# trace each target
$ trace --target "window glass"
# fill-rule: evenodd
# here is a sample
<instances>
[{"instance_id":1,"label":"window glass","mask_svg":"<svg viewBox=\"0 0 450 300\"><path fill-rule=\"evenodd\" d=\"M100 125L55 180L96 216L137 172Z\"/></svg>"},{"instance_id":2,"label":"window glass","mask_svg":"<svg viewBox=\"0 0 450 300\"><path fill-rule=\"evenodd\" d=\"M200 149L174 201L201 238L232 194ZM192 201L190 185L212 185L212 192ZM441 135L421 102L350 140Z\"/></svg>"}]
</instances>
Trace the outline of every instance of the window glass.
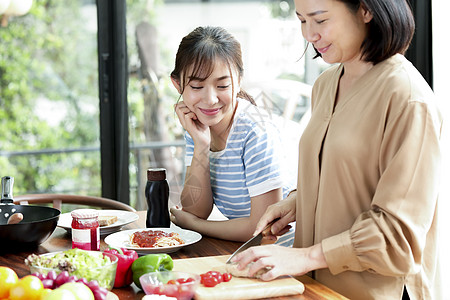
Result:
<instances>
[{"instance_id":1,"label":"window glass","mask_svg":"<svg viewBox=\"0 0 450 300\"><path fill-rule=\"evenodd\" d=\"M258 105L264 105L272 109L274 113L287 116L295 121L299 121L309 105L309 100L301 95L308 92L308 87L301 83L312 83L324 66L322 62L311 59L309 50L304 57L305 43L301 33L300 23L295 16L293 1L134 1L129 1L127 9L128 51L130 62L130 80L128 94L130 121L131 164L130 171L131 201L135 201L137 208L145 207L144 188L146 180L146 169L150 167L166 167L172 195L171 200L176 202L184 181L184 133L173 110L173 105L178 101L179 96L170 81L169 75L173 69L176 52L182 38L198 26L222 26L235 36L241 44L245 71L243 82L243 88L256 98ZM291 113L286 111L289 106Z\"/></svg>"},{"instance_id":2,"label":"window glass","mask_svg":"<svg viewBox=\"0 0 450 300\"><path fill-rule=\"evenodd\" d=\"M75 192L81 194L100 195L99 116L97 61L97 15L95 1L34 1L30 11L24 16L9 16L3 13L0 34L0 165L2 176L13 176L15 180L14 190L16 194L54 192L52 193Z\"/></svg>"}]
</instances>

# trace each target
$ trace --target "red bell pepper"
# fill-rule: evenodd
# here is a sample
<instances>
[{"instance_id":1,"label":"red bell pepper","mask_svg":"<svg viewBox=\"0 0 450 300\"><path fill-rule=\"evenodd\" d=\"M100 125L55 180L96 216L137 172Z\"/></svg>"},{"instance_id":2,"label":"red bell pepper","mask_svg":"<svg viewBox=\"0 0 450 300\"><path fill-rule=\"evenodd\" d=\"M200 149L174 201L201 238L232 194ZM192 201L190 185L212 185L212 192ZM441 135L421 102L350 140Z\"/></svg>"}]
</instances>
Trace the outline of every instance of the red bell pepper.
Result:
<instances>
[{"instance_id":1,"label":"red bell pepper","mask_svg":"<svg viewBox=\"0 0 450 300\"><path fill-rule=\"evenodd\" d=\"M118 257L118 261L115 280L114 284L114 288L118 288L128 286L133 282L133 275L131 267L132 263L138 258L138 254L133 250L129 250L125 248L117 248L109 247L111 248L104 251L105 252L110 253Z\"/></svg>"}]
</instances>

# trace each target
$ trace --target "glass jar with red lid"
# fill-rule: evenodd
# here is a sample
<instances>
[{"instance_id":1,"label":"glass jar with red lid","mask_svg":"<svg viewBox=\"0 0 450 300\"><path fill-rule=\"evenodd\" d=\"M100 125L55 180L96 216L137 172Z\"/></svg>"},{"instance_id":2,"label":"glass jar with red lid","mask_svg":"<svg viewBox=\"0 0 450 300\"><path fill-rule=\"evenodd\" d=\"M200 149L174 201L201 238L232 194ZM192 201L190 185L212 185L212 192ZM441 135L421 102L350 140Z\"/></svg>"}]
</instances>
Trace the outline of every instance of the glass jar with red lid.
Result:
<instances>
[{"instance_id":1,"label":"glass jar with red lid","mask_svg":"<svg viewBox=\"0 0 450 300\"><path fill-rule=\"evenodd\" d=\"M100 248L100 234L98 218L98 212L93 209L78 209L71 212L72 219L72 248L77 248L87 250L91 250L98 251Z\"/></svg>"}]
</instances>

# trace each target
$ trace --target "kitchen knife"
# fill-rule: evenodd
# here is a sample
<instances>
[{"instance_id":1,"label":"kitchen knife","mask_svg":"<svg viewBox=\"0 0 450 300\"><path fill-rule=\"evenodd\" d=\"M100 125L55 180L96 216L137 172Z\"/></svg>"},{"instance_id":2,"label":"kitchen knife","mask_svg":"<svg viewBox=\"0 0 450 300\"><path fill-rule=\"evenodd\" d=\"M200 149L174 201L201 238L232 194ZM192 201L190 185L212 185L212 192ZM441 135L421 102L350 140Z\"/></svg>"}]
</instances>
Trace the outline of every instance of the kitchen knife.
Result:
<instances>
[{"instance_id":1,"label":"kitchen knife","mask_svg":"<svg viewBox=\"0 0 450 300\"><path fill-rule=\"evenodd\" d=\"M263 237L263 233L265 234L266 231L271 227L273 223L280 219L278 218L270 222L269 223L260 233L255 236L251 238L241 246L230 256L226 262L226 264L230 264L231 263L231 259L237 254L253 246L257 246L262 244L261 243Z\"/></svg>"}]
</instances>

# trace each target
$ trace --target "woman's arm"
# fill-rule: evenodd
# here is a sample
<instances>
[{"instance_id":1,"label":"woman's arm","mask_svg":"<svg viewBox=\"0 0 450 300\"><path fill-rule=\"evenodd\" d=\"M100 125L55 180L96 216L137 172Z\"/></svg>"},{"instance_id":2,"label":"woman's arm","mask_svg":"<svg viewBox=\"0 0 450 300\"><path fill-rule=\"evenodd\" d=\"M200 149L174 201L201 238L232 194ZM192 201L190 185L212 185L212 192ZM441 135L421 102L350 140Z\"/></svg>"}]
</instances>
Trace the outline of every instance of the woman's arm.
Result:
<instances>
[{"instance_id":1,"label":"woman's arm","mask_svg":"<svg viewBox=\"0 0 450 300\"><path fill-rule=\"evenodd\" d=\"M213 201L210 180L209 155L205 153L198 155L194 148L194 154L191 166L187 167L185 183L180 198L183 210L199 218L204 219L208 218L213 208Z\"/></svg>"},{"instance_id":2,"label":"woman's arm","mask_svg":"<svg viewBox=\"0 0 450 300\"><path fill-rule=\"evenodd\" d=\"M243 242L252 237L258 222L268 206L281 200L282 196L282 190L279 188L251 198L251 212L249 217L245 217L222 221L216 221L206 220L206 218L197 217L195 214L189 213L183 208L183 210L171 208L171 218L174 223L181 227L195 231L205 235L223 239Z\"/></svg>"},{"instance_id":3,"label":"woman's arm","mask_svg":"<svg viewBox=\"0 0 450 300\"><path fill-rule=\"evenodd\" d=\"M182 100L175 107L175 111L183 128L188 132L192 140L187 139L187 146L193 146L193 151L191 164L187 167L184 186L180 199L184 210L201 218L207 218L211 212L213 205L212 192L210 182L210 169L209 160L210 138L210 132L209 127L199 122L196 115L187 107Z\"/></svg>"}]
</instances>

